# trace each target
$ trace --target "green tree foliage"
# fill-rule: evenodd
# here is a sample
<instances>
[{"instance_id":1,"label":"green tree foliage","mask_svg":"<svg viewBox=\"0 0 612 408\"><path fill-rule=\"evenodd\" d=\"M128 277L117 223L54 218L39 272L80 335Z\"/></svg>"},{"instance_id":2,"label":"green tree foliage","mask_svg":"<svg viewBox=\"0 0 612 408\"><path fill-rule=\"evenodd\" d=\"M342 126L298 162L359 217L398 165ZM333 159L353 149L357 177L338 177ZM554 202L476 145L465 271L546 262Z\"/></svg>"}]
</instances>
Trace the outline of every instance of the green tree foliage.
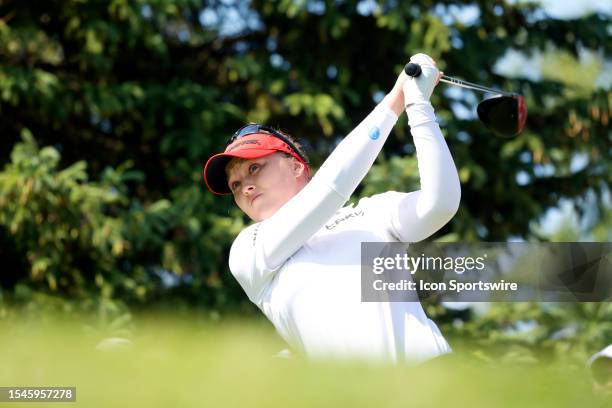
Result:
<instances>
[{"instance_id":1,"label":"green tree foliage","mask_svg":"<svg viewBox=\"0 0 612 408\"><path fill-rule=\"evenodd\" d=\"M171 296L155 276L160 270L187 279L172 292L191 304L220 309L250 307L225 265L231 241L247 222L228 198L217 198L203 189L201 171L205 158L223 148L228 134L247 121L258 121L282 128L303 139L318 166L341 137L348 133L372 108L382 92L389 90L411 53L429 52L447 74L525 94L530 113L525 133L511 140L494 138L474 116L477 97L469 92L449 92L442 84L432 99L462 179L461 211L440 234L452 233L455 240L503 240L512 235L531 236L530 224L561 199L582 197L590 190L600 200L610 181L609 89L584 86L566 66L587 49L606 61L609 57L608 16L593 14L572 20L551 19L534 3L459 0L414 2L337 0L223 1L26 1L2 0L0 6L0 165L5 166L1 176L0 287L9 295L21 286L73 296L91 293L145 304ZM407 190L418 188L416 163L405 116L393 132L381 158L358 191L359 196L392 189ZM539 52L555 55L564 75L549 75L537 80L524 76L501 75L493 67L510 49L531 56ZM588 164L577 170L570 164L580 154Z\"/></svg>"},{"instance_id":2,"label":"green tree foliage","mask_svg":"<svg viewBox=\"0 0 612 408\"><path fill-rule=\"evenodd\" d=\"M80 161L63 169L59 168L60 155L54 147L39 148L29 131L23 130L23 142L15 145L11 155L11 160L0 174L0 228L7 245L0 250L6 263L1 280L4 287L15 285L15 300L23 302L37 301L36 292L56 294L79 301L84 310L107 313L110 309L121 311L121 304L114 304L115 299L134 304L155 300L168 285L163 285L164 274L183 274L177 247L164 239L170 225L181 223L181 208L163 198L143 207L138 200L128 196L130 182L140 182L144 178L141 172L130 170L132 163L127 162L114 169L108 167L101 173L99 182L90 181L87 174L87 162ZM207 306L217 306L214 286L210 285L203 286L197 279L189 286L199 293L177 293L208 302ZM150 263L153 258L158 264ZM151 255L155 250L160 253Z\"/></svg>"},{"instance_id":3,"label":"green tree foliage","mask_svg":"<svg viewBox=\"0 0 612 408\"><path fill-rule=\"evenodd\" d=\"M553 358L561 359L569 362L586 361L590 355L606 346L612 342L612 305L608 302L595 303L495 303L479 308L487 310L480 313L469 311L463 312L469 314L467 323L465 315L462 319L456 318L453 323L444 324L442 330L453 335L458 343L468 344L467 348L479 358L489 361L501 360L530 363L549 361Z\"/></svg>"}]
</instances>

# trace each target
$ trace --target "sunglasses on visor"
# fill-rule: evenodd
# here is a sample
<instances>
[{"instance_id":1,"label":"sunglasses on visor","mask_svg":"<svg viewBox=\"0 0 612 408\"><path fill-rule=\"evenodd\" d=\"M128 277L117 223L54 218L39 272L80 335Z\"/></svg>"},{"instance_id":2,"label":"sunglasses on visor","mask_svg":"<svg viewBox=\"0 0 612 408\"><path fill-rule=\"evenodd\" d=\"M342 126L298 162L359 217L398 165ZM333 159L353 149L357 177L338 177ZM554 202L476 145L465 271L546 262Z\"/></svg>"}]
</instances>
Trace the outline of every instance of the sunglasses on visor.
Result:
<instances>
[{"instance_id":1,"label":"sunglasses on visor","mask_svg":"<svg viewBox=\"0 0 612 408\"><path fill-rule=\"evenodd\" d=\"M251 134L264 133L269 134L281 140L289 146L291 150L297 154L304 162L304 163L308 164L308 160L306 158L287 137L280 132L270 127L265 125L255 124L249 124L244 126L239 129L228 139L227 144L228 146L233 143L237 140L241 138Z\"/></svg>"}]
</instances>

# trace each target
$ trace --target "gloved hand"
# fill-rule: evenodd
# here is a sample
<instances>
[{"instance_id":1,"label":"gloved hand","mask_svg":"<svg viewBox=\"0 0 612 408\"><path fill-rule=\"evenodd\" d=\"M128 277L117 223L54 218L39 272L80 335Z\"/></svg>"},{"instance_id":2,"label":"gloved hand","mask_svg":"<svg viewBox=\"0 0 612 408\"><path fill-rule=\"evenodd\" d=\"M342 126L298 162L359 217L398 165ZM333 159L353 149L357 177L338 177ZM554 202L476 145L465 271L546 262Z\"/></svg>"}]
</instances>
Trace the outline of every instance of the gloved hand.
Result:
<instances>
[{"instance_id":1,"label":"gloved hand","mask_svg":"<svg viewBox=\"0 0 612 408\"><path fill-rule=\"evenodd\" d=\"M428 101L435 87L439 80L440 72L437 68L434 60L426 54L421 53L413 55L410 59L410 62L420 65L422 72L420 76L416 77L409 77L403 84L404 101L406 109L410 105L419 102Z\"/></svg>"}]
</instances>

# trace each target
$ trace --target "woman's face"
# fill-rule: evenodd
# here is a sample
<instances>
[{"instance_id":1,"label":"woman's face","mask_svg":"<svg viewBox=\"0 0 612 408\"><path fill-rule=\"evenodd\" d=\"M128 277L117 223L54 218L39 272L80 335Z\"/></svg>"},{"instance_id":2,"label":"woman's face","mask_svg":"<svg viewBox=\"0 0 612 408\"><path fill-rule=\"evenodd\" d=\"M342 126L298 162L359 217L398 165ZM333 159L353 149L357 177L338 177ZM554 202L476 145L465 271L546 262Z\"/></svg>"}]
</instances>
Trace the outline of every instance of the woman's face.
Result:
<instances>
[{"instance_id":1,"label":"woman's face","mask_svg":"<svg viewBox=\"0 0 612 408\"><path fill-rule=\"evenodd\" d=\"M228 182L236 203L251 219L257 222L264 220L272 215L290 199L302 189L307 182L304 165L291 157L287 157L278 152L270 155L255 159L243 159L235 158L230 161L226 167L226 173L228 177Z\"/></svg>"}]
</instances>

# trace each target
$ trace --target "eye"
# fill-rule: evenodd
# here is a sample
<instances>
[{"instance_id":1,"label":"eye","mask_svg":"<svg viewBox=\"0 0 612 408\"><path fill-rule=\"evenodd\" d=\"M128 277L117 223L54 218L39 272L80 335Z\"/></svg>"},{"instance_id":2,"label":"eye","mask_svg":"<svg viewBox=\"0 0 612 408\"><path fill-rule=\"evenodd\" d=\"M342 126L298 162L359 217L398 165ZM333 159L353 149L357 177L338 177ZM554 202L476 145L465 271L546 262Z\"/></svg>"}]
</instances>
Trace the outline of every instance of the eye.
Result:
<instances>
[{"instance_id":1,"label":"eye","mask_svg":"<svg viewBox=\"0 0 612 408\"><path fill-rule=\"evenodd\" d=\"M251 174L255 172L259 167L259 165L254 163L249 166L249 173L251 173Z\"/></svg>"},{"instance_id":2,"label":"eye","mask_svg":"<svg viewBox=\"0 0 612 408\"><path fill-rule=\"evenodd\" d=\"M240 185L240 183L239 181L235 181L231 183L230 188L232 191L236 191Z\"/></svg>"}]
</instances>

